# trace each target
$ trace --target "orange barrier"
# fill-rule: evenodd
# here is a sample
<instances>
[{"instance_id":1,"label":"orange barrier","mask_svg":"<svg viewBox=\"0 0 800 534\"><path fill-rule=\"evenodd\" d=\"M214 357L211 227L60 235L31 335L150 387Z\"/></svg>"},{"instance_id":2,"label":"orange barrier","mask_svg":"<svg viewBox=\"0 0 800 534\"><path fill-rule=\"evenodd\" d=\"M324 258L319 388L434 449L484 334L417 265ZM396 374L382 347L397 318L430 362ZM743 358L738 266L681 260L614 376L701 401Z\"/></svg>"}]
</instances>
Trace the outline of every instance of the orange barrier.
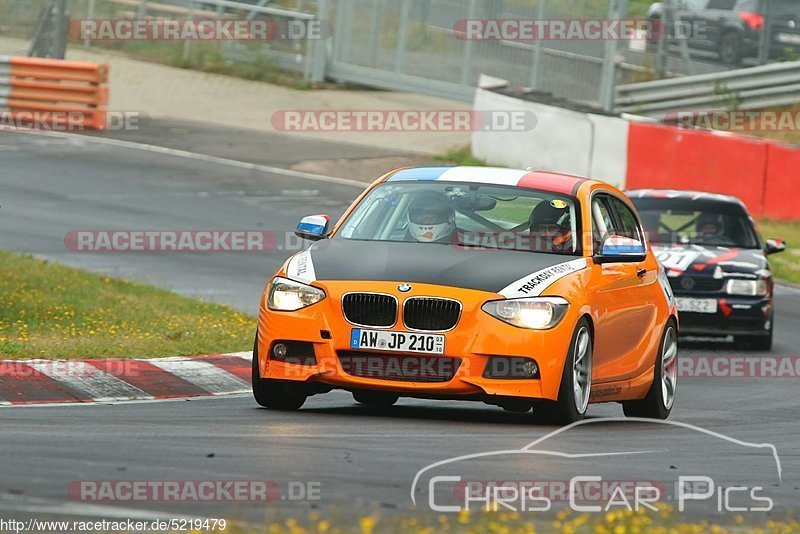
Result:
<instances>
[{"instance_id":1,"label":"orange barrier","mask_svg":"<svg viewBox=\"0 0 800 534\"><path fill-rule=\"evenodd\" d=\"M800 181L798 181L798 169L800 169L800 150L799 148L772 142L768 145L764 201L764 215L771 218L781 220L800 220Z\"/></svg>"},{"instance_id":2,"label":"orange barrier","mask_svg":"<svg viewBox=\"0 0 800 534\"><path fill-rule=\"evenodd\" d=\"M109 97L108 82L108 66L94 63L23 57L0 57L0 113L9 114L15 119L34 121L44 127L50 124L54 127L64 127L68 124L71 129L105 129L107 122L107 106Z\"/></svg>"},{"instance_id":3,"label":"orange barrier","mask_svg":"<svg viewBox=\"0 0 800 534\"><path fill-rule=\"evenodd\" d=\"M769 141L723 133L684 129L638 122L630 122L626 189L653 188L694 190L733 195L741 199L754 216L771 216L772 205L765 203L767 157ZM793 198L800 196L800 187L795 182Z\"/></svg>"}]
</instances>

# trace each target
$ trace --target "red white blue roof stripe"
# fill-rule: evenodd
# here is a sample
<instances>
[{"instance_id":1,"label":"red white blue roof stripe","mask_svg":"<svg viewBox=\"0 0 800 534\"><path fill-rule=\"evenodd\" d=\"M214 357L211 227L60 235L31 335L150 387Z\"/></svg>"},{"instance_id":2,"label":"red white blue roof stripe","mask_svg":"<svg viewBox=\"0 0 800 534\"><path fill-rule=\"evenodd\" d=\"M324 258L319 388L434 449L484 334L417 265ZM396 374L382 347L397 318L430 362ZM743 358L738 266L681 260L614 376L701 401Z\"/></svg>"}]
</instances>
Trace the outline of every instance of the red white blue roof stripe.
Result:
<instances>
[{"instance_id":1,"label":"red white blue roof stripe","mask_svg":"<svg viewBox=\"0 0 800 534\"><path fill-rule=\"evenodd\" d=\"M445 181L499 185L545 190L565 194L575 194L576 190L586 179L581 177L557 173L487 167L421 167L400 170L388 178L386 182L415 181Z\"/></svg>"}]
</instances>

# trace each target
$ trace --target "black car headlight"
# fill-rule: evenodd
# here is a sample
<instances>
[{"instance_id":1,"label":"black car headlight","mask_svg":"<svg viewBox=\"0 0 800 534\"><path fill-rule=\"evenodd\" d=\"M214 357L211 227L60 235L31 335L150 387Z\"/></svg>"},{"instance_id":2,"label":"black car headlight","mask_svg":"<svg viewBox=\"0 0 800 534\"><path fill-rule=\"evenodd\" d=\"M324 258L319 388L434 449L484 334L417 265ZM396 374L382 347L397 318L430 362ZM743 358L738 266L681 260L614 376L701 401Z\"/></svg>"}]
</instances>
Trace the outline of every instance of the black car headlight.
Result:
<instances>
[{"instance_id":1,"label":"black car headlight","mask_svg":"<svg viewBox=\"0 0 800 534\"><path fill-rule=\"evenodd\" d=\"M277 311L294 311L302 309L312 305L324 299L326 295L323 290L303 283L280 277L275 277L271 282L267 298L267 304L269 309Z\"/></svg>"},{"instance_id":2,"label":"black car headlight","mask_svg":"<svg viewBox=\"0 0 800 534\"><path fill-rule=\"evenodd\" d=\"M569 306L569 302L560 297L532 297L530 298L523 298L492 301L485 303L482 308L485 312L500 320L517 327L538 330L546 330L555 327L563 318Z\"/></svg>"},{"instance_id":3,"label":"black car headlight","mask_svg":"<svg viewBox=\"0 0 800 534\"><path fill-rule=\"evenodd\" d=\"M731 295L746 296L766 296L768 293L768 287L766 282L763 278L756 280L730 279L726 285L726 293Z\"/></svg>"}]
</instances>

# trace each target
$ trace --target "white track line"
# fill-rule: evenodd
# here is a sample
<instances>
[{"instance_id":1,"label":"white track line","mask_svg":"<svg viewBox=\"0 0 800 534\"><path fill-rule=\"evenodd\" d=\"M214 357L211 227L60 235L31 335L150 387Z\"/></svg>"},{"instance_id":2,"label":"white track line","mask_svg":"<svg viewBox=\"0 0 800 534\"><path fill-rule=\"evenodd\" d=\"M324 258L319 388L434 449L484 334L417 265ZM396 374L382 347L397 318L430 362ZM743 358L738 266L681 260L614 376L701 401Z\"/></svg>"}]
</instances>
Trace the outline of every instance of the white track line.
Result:
<instances>
[{"instance_id":1,"label":"white track line","mask_svg":"<svg viewBox=\"0 0 800 534\"><path fill-rule=\"evenodd\" d=\"M186 360L170 359L168 360L150 360L150 363L213 394L226 394L244 392L249 391L249 385L245 382L232 374L212 364L199 360Z\"/></svg>"},{"instance_id":2,"label":"white track line","mask_svg":"<svg viewBox=\"0 0 800 534\"><path fill-rule=\"evenodd\" d=\"M87 409L99 406L123 406L141 404L150 404L171 402L176 403L178 402L183 403L190 401L194 402L224 398L248 398L252 395L249 390L246 392L239 392L213 395L211 396L200 396L168 398L135 399L131 400L104 402L49 403L12 405L2 408L7 410L16 409L35 409L50 408L69 409L74 408Z\"/></svg>"},{"instance_id":3,"label":"white track line","mask_svg":"<svg viewBox=\"0 0 800 534\"><path fill-rule=\"evenodd\" d=\"M122 520L145 521L179 519L192 519L201 518L198 516L189 516L175 513L155 511L86 502L68 502L28 497L11 497L3 494L0 498L0 509L5 511L32 513L98 518ZM48 521L43 519L42 523Z\"/></svg>"},{"instance_id":4,"label":"white track line","mask_svg":"<svg viewBox=\"0 0 800 534\"><path fill-rule=\"evenodd\" d=\"M315 174L277 167L256 164L181 150L128 141L61 132L19 129L2 126L0 131L4 131L64 139L80 139L90 143L101 144L109 146L139 150L221 165L275 174L307 180L354 187L363 190L370 184L348 179Z\"/></svg>"},{"instance_id":5,"label":"white track line","mask_svg":"<svg viewBox=\"0 0 800 534\"><path fill-rule=\"evenodd\" d=\"M239 357L247 360L251 362L253 355L252 351L245 351L243 352L229 353L225 354L221 354L221 356L232 357Z\"/></svg>"},{"instance_id":6,"label":"white track line","mask_svg":"<svg viewBox=\"0 0 800 534\"><path fill-rule=\"evenodd\" d=\"M88 397L97 402L105 402L135 399L153 399L154 397L124 381L93 366L83 361L47 361L41 360L27 363L34 369L56 381L64 384L75 391L87 393Z\"/></svg>"}]
</instances>

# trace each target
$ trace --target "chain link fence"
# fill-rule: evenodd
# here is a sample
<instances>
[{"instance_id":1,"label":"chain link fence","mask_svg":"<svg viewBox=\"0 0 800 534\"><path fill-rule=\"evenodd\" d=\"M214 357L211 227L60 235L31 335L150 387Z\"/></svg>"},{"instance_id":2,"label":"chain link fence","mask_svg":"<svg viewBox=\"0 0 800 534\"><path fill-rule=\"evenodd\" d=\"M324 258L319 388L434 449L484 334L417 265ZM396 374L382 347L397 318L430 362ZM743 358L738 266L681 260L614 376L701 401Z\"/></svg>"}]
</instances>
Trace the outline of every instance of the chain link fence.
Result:
<instances>
[{"instance_id":1,"label":"chain link fence","mask_svg":"<svg viewBox=\"0 0 800 534\"><path fill-rule=\"evenodd\" d=\"M339 0L336 4L332 73L344 78L360 73L389 88L419 84L426 93L469 98L482 73L508 80L513 87L527 87L556 94L572 100L600 104L604 85L604 62L613 60L614 50L599 41L526 42L506 40L468 40L458 35L456 29L467 20L608 18L621 17L622 2L612 0L590 0L580 1L544 0L517 2L502 0Z\"/></svg>"},{"instance_id":2,"label":"chain link fence","mask_svg":"<svg viewBox=\"0 0 800 534\"><path fill-rule=\"evenodd\" d=\"M331 80L470 100L481 73L510 81L510 87L546 92L562 98L612 110L614 86L681 75L706 74L779 60L800 58L800 0L663 0L655 4L645 0L238 0L68 0L70 20L131 18L188 19L196 18L236 19L321 20L324 24L324 39L204 42L75 42L71 46L101 46L123 50L146 59L270 81L285 71L297 72L306 80ZM658 37L638 36L634 39L527 39L465 39L458 29L465 21L516 20L552 21L621 20L648 20L664 29ZM32 38L37 32L43 12L54 0L0 0L0 34Z\"/></svg>"}]
</instances>

